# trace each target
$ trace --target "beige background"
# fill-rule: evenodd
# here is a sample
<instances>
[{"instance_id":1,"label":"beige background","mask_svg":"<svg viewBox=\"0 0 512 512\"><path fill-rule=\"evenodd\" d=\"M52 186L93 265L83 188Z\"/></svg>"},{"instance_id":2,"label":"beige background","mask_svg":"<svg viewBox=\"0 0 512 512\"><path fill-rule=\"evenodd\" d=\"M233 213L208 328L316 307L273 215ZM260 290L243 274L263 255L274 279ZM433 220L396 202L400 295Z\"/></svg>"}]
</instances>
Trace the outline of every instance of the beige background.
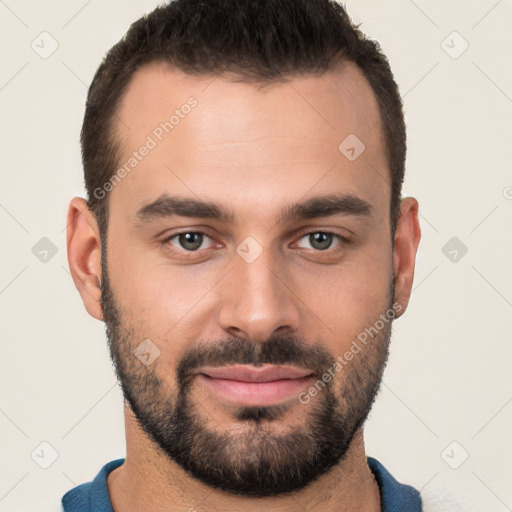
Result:
<instances>
[{"instance_id":1,"label":"beige background","mask_svg":"<svg viewBox=\"0 0 512 512\"><path fill-rule=\"evenodd\" d=\"M395 477L426 491L442 487L467 490L472 510L504 512L512 509L511 477L512 385L510 366L512 358L512 207L511 136L512 132L511 1L348 0L348 11L367 33L378 39L389 58L404 97L409 143L405 193L419 198L423 236L418 255L414 292L407 314L395 323L392 350L381 393L366 427L367 453L381 460ZM69 274L65 249L65 213L70 197L83 194L79 136L87 87L105 51L121 37L131 22L157 5L151 1L93 1L31 2L8 0L0 2L2 61L0 72L1 138L1 170L0 217L3 247L0 280L2 335L0 419L1 443L0 511L58 511L61 496L74 485L91 480L106 462L125 456L122 400L108 356L102 324L87 315ZM51 240L58 252L42 263L31 250L43 236ZM44 49L50 50L53 37L59 48L45 60L31 48L45 37ZM455 236L469 251L454 262L454 247L442 248ZM51 449L39 443L48 442L59 455L46 470L37 465L51 462ZM469 47L458 57L467 40Z\"/></svg>"}]
</instances>

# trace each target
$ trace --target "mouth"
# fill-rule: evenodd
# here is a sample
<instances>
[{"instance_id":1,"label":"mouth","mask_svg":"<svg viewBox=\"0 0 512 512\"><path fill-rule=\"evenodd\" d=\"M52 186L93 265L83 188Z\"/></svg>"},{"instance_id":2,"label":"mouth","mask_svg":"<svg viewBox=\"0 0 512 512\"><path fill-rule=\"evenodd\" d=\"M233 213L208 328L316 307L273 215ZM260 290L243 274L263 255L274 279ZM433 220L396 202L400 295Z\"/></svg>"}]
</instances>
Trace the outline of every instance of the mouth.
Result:
<instances>
[{"instance_id":1,"label":"mouth","mask_svg":"<svg viewBox=\"0 0 512 512\"><path fill-rule=\"evenodd\" d=\"M202 384L218 397L238 405L253 406L266 406L276 404L294 397L309 384L314 377L314 373L310 370L295 367L270 365L259 368L243 365L221 367L203 367L198 372L198 378Z\"/></svg>"}]
</instances>

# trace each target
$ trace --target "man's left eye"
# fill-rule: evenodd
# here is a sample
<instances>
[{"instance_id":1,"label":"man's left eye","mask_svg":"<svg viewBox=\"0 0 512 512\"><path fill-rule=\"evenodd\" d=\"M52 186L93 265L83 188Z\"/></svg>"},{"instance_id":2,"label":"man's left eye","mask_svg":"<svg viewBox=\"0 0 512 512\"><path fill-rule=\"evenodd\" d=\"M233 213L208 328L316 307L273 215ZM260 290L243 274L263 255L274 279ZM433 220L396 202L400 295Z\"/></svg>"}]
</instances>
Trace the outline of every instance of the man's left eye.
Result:
<instances>
[{"instance_id":1,"label":"man's left eye","mask_svg":"<svg viewBox=\"0 0 512 512\"><path fill-rule=\"evenodd\" d=\"M312 249L316 250L323 251L332 247L335 247L340 244L344 240L342 236L337 234L327 232L319 231L309 233L303 236L300 240L306 240L307 243L309 243L309 247L300 246L303 248ZM333 242L336 242L334 246L333 246Z\"/></svg>"}]
</instances>

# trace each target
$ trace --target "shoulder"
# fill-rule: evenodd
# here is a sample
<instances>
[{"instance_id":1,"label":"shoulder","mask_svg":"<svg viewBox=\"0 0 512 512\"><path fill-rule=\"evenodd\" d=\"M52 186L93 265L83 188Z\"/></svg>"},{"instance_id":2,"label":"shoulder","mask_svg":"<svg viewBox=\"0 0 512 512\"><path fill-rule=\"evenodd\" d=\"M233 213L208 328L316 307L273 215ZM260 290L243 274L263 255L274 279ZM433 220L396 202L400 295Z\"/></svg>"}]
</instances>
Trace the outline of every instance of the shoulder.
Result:
<instances>
[{"instance_id":1,"label":"shoulder","mask_svg":"<svg viewBox=\"0 0 512 512\"><path fill-rule=\"evenodd\" d=\"M421 512L421 499L419 491L410 485L398 482L386 468L376 459L371 457L367 457L367 463L375 478L379 486L381 497L382 512L393 512L399 510L402 512Z\"/></svg>"},{"instance_id":2,"label":"shoulder","mask_svg":"<svg viewBox=\"0 0 512 512\"><path fill-rule=\"evenodd\" d=\"M107 478L109 474L123 463L125 459L118 459L107 463L103 466L97 475L92 481L78 485L70 490L63 496L61 501L62 511L67 512L86 512L93 510L112 511L107 484Z\"/></svg>"}]
</instances>

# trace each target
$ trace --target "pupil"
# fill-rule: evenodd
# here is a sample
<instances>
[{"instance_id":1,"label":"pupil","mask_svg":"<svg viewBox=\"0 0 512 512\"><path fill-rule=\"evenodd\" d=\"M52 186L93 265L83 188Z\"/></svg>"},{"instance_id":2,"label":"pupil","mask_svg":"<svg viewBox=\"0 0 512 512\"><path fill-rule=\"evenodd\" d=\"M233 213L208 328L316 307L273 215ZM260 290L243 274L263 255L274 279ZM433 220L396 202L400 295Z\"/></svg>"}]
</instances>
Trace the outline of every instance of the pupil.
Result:
<instances>
[{"instance_id":1,"label":"pupil","mask_svg":"<svg viewBox=\"0 0 512 512\"><path fill-rule=\"evenodd\" d=\"M197 249L201 246L202 240L202 235L199 233L185 233L180 235L179 240L182 247L186 249L193 250Z\"/></svg>"},{"instance_id":2,"label":"pupil","mask_svg":"<svg viewBox=\"0 0 512 512\"><path fill-rule=\"evenodd\" d=\"M332 239L332 235L324 233L318 232L320 233L315 233L310 235L310 241L312 246L318 249L322 250L327 249L331 245Z\"/></svg>"}]
</instances>

